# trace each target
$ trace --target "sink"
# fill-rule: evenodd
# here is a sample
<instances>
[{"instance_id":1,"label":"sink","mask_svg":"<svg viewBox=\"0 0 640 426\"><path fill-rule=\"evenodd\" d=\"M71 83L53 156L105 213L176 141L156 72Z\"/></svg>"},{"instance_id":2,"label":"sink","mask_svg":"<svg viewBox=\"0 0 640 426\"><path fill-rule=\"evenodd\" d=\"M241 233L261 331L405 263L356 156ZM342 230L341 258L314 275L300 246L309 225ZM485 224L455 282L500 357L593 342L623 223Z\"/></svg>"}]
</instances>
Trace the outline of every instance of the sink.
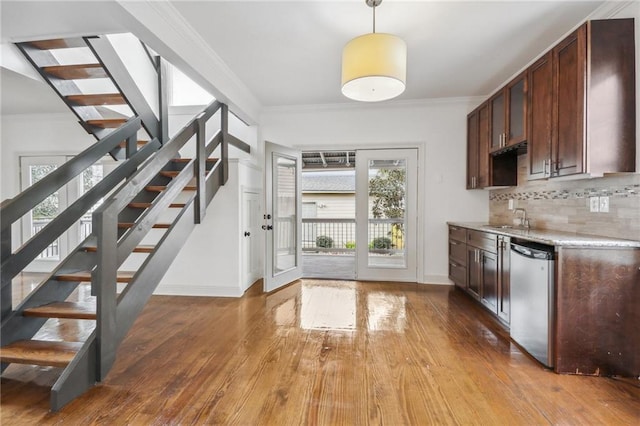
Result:
<instances>
[{"instance_id":1,"label":"sink","mask_svg":"<svg viewBox=\"0 0 640 426\"><path fill-rule=\"evenodd\" d=\"M483 225L483 227L498 229L511 229L515 227L512 225Z\"/></svg>"}]
</instances>

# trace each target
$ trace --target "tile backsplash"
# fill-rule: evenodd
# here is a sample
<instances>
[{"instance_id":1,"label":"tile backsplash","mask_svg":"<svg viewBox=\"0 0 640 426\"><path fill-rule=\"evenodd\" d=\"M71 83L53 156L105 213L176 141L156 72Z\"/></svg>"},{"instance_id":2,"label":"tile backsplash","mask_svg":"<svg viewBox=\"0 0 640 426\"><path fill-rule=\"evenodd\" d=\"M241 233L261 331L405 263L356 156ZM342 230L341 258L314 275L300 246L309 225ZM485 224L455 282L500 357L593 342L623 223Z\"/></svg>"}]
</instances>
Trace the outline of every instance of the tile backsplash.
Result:
<instances>
[{"instance_id":1,"label":"tile backsplash","mask_svg":"<svg viewBox=\"0 0 640 426\"><path fill-rule=\"evenodd\" d=\"M640 240L640 174L626 174L579 180L543 180L527 182L526 154L518 157L518 186L505 189L498 189L490 191L490 222L497 224L513 224L517 217L508 208L509 199L513 199L516 207L525 209L533 228L556 230L630 239ZM609 213L590 213L589 198L609 196Z\"/></svg>"}]
</instances>

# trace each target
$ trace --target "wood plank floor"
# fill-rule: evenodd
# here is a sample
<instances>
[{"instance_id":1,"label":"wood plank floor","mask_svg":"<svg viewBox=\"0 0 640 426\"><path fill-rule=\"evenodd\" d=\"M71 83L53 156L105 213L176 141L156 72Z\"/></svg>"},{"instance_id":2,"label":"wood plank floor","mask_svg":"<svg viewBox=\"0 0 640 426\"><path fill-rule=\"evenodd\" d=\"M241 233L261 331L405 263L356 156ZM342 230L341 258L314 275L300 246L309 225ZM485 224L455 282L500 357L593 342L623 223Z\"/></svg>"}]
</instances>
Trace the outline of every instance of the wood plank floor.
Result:
<instances>
[{"instance_id":1,"label":"wood plank floor","mask_svg":"<svg viewBox=\"0 0 640 426\"><path fill-rule=\"evenodd\" d=\"M17 425L46 424L188 425L193 424L247 425L426 425L430 424L491 425L637 425L640 418L640 389L635 380L555 375L521 352L490 317L464 295L450 287L408 284L303 280L267 296L255 286L241 299L153 296L119 350L117 360L107 380L56 413L48 413L49 388L59 373L59 369L12 365L2 374L0 423Z\"/></svg>"}]
</instances>

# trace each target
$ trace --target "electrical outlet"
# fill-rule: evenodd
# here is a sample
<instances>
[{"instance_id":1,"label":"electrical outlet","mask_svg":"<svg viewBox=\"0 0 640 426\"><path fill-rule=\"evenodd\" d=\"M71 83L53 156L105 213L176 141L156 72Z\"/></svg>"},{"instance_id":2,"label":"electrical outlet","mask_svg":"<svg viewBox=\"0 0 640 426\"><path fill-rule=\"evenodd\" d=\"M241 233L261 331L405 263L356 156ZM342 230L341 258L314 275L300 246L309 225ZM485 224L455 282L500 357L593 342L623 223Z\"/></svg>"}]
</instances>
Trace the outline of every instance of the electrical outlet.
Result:
<instances>
[{"instance_id":1,"label":"electrical outlet","mask_svg":"<svg viewBox=\"0 0 640 426\"><path fill-rule=\"evenodd\" d=\"M514 210L515 206L514 205L514 199L509 199L508 202L508 209L510 210Z\"/></svg>"},{"instance_id":2,"label":"electrical outlet","mask_svg":"<svg viewBox=\"0 0 640 426\"><path fill-rule=\"evenodd\" d=\"M590 197L589 200L590 212L599 212L599 197Z\"/></svg>"},{"instance_id":3,"label":"electrical outlet","mask_svg":"<svg viewBox=\"0 0 640 426\"><path fill-rule=\"evenodd\" d=\"M609 197L607 196L601 196L603 197L599 197L599 211L602 212L609 212Z\"/></svg>"}]
</instances>

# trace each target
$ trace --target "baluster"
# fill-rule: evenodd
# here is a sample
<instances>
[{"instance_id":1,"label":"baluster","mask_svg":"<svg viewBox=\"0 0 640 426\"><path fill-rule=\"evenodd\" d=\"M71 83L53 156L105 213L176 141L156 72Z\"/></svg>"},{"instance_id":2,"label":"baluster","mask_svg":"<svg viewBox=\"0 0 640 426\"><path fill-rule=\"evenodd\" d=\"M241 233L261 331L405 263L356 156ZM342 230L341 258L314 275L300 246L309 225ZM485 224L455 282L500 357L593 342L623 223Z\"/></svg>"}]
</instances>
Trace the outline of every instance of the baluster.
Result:
<instances>
[{"instance_id":1,"label":"baluster","mask_svg":"<svg viewBox=\"0 0 640 426\"><path fill-rule=\"evenodd\" d=\"M206 166L206 148L205 144L206 132L206 123L204 117L204 113L200 113L196 119L196 157L194 173L196 178L195 216L194 221L197 224L201 223L205 216L206 212L206 188L205 184Z\"/></svg>"}]
</instances>

